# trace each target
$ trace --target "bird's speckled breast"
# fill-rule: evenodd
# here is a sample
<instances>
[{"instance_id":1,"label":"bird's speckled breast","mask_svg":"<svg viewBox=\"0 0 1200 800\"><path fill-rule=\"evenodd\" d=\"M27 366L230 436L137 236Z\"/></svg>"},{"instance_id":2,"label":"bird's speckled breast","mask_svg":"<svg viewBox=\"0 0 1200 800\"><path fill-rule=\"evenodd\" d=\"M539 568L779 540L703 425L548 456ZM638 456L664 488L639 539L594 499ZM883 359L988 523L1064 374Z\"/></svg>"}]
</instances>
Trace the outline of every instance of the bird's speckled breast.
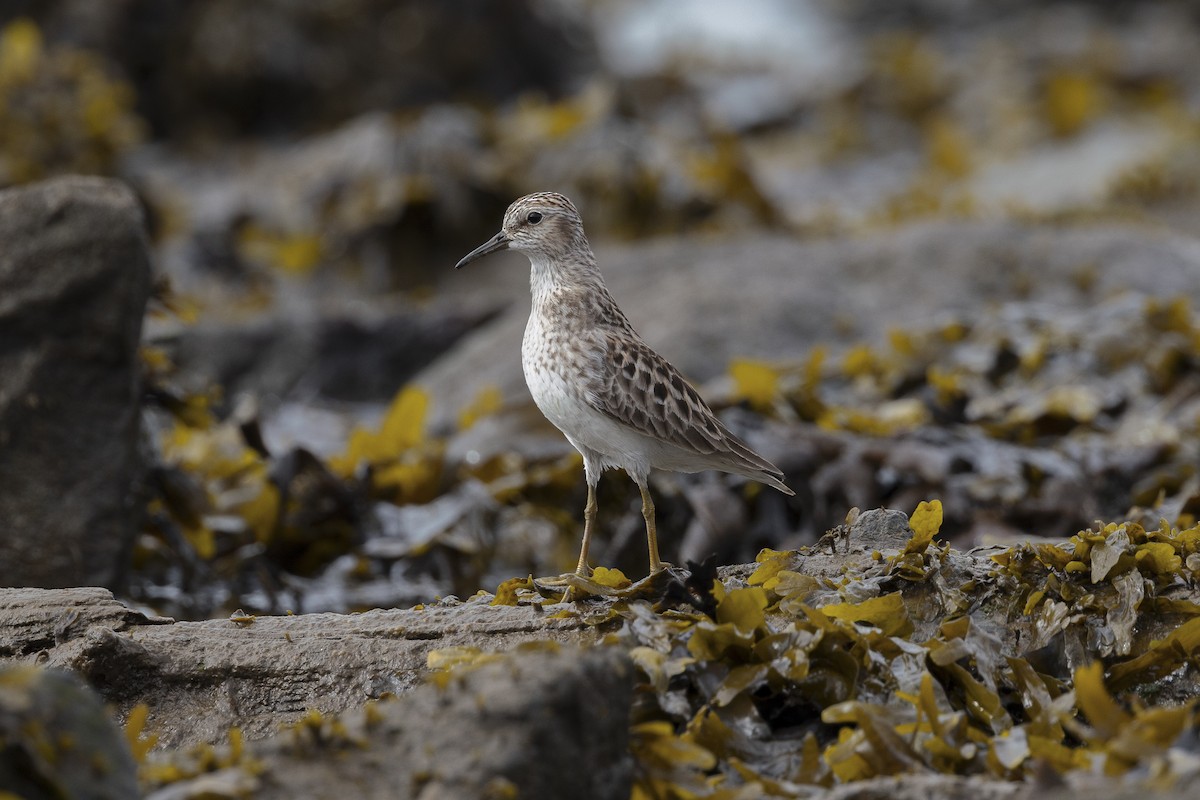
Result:
<instances>
[{"instance_id":1,"label":"bird's speckled breast","mask_svg":"<svg viewBox=\"0 0 1200 800\"><path fill-rule=\"evenodd\" d=\"M659 444L618 423L594 407L581 390L592 382L582 378L604 360L605 354L588 348L589 338L581 331L574 337L569 328L550 326L534 311L527 325L522 349L524 374L533 399L544 416L563 433L573 446L582 453L590 469L621 467L643 480L661 448Z\"/></svg>"},{"instance_id":2,"label":"bird's speckled breast","mask_svg":"<svg viewBox=\"0 0 1200 800\"><path fill-rule=\"evenodd\" d=\"M585 411L587 402L580 392L580 387L585 383L581 378L588 359L580 348L580 342L569 341L565 331L546 325L535 309L529 318L522 344L522 363L526 382L536 405L549 420L559 428L569 433L574 424Z\"/></svg>"}]
</instances>

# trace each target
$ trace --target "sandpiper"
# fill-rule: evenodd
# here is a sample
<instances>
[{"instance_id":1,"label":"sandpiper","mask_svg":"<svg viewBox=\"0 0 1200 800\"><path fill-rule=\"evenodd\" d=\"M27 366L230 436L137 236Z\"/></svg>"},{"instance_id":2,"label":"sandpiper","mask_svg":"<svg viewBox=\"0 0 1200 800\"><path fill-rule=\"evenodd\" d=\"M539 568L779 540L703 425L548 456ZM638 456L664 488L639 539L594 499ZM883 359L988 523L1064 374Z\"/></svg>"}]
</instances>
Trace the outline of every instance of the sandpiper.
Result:
<instances>
[{"instance_id":1,"label":"sandpiper","mask_svg":"<svg viewBox=\"0 0 1200 800\"><path fill-rule=\"evenodd\" d=\"M532 308L521 347L524 376L536 405L582 455L588 489L583 540L575 574L589 576L588 551L596 516L595 490L603 469L622 467L639 487L647 535L651 575L665 568L658 551L654 505L647 486L651 469L693 473L711 468L748 477L791 495L795 493L782 482L783 473L728 430L679 371L642 340L606 288L576 207L562 194L543 192L521 197L507 209L500 232L458 262L456 270L488 254L507 249L522 251L531 261Z\"/></svg>"}]
</instances>

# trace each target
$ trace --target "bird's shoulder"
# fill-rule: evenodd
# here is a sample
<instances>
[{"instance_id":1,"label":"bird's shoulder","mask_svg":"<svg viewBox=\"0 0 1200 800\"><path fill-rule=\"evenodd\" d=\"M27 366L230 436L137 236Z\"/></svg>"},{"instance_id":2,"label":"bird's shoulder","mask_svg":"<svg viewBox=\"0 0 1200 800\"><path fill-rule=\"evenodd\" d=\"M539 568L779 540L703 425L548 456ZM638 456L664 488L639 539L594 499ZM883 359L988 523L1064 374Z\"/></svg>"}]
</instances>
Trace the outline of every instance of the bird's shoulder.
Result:
<instances>
[{"instance_id":1,"label":"bird's shoulder","mask_svg":"<svg viewBox=\"0 0 1200 800\"><path fill-rule=\"evenodd\" d=\"M592 285L573 285L556 287L539 305L543 313L562 326L576 329L580 334L593 333L598 338L611 331L636 339L637 335L628 319L603 284Z\"/></svg>"}]
</instances>

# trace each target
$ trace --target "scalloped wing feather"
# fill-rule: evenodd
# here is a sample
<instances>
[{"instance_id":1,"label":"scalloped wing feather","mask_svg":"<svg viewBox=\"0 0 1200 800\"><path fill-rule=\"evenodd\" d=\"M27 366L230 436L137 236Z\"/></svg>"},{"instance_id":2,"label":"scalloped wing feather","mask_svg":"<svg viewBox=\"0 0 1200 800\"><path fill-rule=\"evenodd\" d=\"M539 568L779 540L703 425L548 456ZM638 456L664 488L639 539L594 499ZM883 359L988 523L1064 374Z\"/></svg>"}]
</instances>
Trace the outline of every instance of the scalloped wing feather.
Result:
<instances>
[{"instance_id":1,"label":"scalloped wing feather","mask_svg":"<svg viewBox=\"0 0 1200 800\"><path fill-rule=\"evenodd\" d=\"M699 394L682 376L679 371L641 340L615 331L605 333L607 358L603 358L599 373L587 389L592 406L616 421L644 435L709 458L704 460L711 468L738 473L767 484L788 494L795 494L782 481L782 471L756 453L722 424Z\"/></svg>"}]
</instances>

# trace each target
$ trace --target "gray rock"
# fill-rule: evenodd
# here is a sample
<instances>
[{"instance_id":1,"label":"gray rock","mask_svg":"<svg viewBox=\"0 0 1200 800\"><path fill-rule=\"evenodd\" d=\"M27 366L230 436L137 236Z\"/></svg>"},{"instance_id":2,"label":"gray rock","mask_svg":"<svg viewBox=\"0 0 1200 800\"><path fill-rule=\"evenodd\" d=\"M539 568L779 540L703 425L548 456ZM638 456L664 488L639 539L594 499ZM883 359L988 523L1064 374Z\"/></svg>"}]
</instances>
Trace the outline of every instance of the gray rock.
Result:
<instances>
[{"instance_id":1,"label":"gray rock","mask_svg":"<svg viewBox=\"0 0 1200 800\"><path fill-rule=\"evenodd\" d=\"M464 603L450 600L421 609L376 610L361 614L314 614L182 622L146 617L122 605L101 589L0 589L0 657L68 669L82 676L124 715L141 702L151 708L147 726L164 748L222 741L230 726L238 725L250 739L267 737L282 724L298 721L310 708L324 713L342 712L389 693L400 694L419 684L426 671L429 650L460 646L500 652L532 640L551 640L566 644L594 644L599 634L581 619L553 619L539 607L488 606L486 599Z\"/></svg>"},{"instance_id":2,"label":"gray rock","mask_svg":"<svg viewBox=\"0 0 1200 800\"><path fill-rule=\"evenodd\" d=\"M901 549L912 535L907 516L903 513L895 510L879 508L863 512L851 527L854 546L867 550L889 551Z\"/></svg>"},{"instance_id":3,"label":"gray rock","mask_svg":"<svg viewBox=\"0 0 1200 800\"><path fill-rule=\"evenodd\" d=\"M282 724L301 723L250 751L266 771L247 774L235 770L164 788L155 798L202 796L201 788L251 786L256 797L334 797L352 782L359 797L480 797L511 785L524 797L552 797L569 789L580 798L628 798L631 776L628 740L634 673L623 648L577 648L597 642L597 630L580 619L553 619L539 608L449 602L421 609L180 623L144 616L122 605L103 589L0 589L0 657L68 668L98 688L123 717L139 702L151 707L147 728L164 750L222 741L235 724L252 740L273 736ZM456 647L512 652L508 656L453 675L444 690L424 681L428 651ZM375 713L350 712L339 727L311 725L310 708L328 716L350 711L389 692L403 697L377 705ZM6 695L0 690L0 726ZM158 759L179 757L159 750Z\"/></svg>"},{"instance_id":4,"label":"gray rock","mask_svg":"<svg viewBox=\"0 0 1200 800\"><path fill-rule=\"evenodd\" d=\"M53 590L34 588L0 590L0 658L44 660L53 648L85 633L94 626L113 631L126 631L132 626L170 623L170 618L149 617L116 601L110 591L101 588L86 587L63 590Z\"/></svg>"},{"instance_id":5,"label":"gray rock","mask_svg":"<svg viewBox=\"0 0 1200 800\"><path fill-rule=\"evenodd\" d=\"M140 797L135 763L121 731L109 717L101 699L71 676L28 666L0 665L0 754L0 791L5 796L36 800L122 800Z\"/></svg>"},{"instance_id":6,"label":"gray rock","mask_svg":"<svg viewBox=\"0 0 1200 800\"><path fill-rule=\"evenodd\" d=\"M356 798L418 797L424 800L501 797L570 797L585 800L629 798L633 763L629 753L629 717L635 672L623 648L601 647L584 651L572 648L524 650L451 679L444 691L428 683L397 701L376 706L380 719L367 727L359 714L348 720L347 731L362 745L349 747L335 759L312 757L329 748L304 737L283 735L254 750L267 766L257 798L344 797L344 787L354 785Z\"/></svg>"},{"instance_id":7,"label":"gray rock","mask_svg":"<svg viewBox=\"0 0 1200 800\"><path fill-rule=\"evenodd\" d=\"M141 517L138 489L143 467L138 451L140 369L137 352L143 315L150 288L150 266L141 210L133 192L117 182L92 178L70 177L0 193L0 497L0 585L62 586L95 584L111 585L119 580L122 557Z\"/></svg>"}]
</instances>

